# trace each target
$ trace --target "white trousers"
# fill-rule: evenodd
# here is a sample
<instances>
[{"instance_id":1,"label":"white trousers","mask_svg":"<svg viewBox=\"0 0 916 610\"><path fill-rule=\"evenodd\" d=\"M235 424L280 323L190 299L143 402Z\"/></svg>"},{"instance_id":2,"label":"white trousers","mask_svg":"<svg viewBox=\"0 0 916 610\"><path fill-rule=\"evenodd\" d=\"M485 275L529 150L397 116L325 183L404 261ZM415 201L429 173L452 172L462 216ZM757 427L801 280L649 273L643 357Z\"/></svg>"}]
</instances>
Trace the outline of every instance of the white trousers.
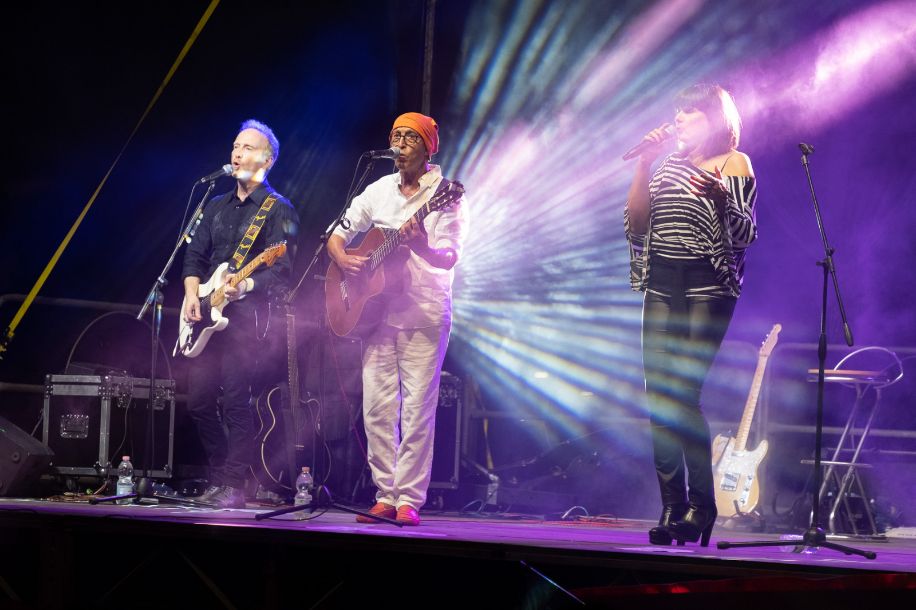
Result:
<instances>
[{"instance_id":1,"label":"white trousers","mask_svg":"<svg viewBox=\"0 0 916 610\"><path fill-rule=\"evenodd\" d=\"M397 506L408 505L418 510L425 503L431 475L436 415L442 364L449 339L449 325L416 329L399 329L383 324L363 345L363 415L368 444L368 460L374 484L378 489L375 501Z\"/></svg>"}]
</instances>

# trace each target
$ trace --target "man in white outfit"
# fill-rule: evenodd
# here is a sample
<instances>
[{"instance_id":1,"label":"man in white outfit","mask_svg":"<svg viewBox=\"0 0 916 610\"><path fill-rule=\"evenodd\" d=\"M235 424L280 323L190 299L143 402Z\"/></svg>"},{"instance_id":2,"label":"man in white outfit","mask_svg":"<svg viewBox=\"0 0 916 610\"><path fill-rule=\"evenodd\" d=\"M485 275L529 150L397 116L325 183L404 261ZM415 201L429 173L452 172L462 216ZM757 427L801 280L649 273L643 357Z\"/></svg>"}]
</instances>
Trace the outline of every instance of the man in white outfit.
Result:
<instances>
[{"instance_id":1,"label":"man in white outfit","mask_svg":"<svg viewBox=\"0 0 916 610\"><path fill-rule=\"evenodd\" d=\"M347 253L345 247L359 233L373 227L400 230L407 259L398 267L386 266L386 284L403 281L404 291L389 299L383 321L363 343L363 412L368 444L368 459L377 494L370 514L394 519L406 525L419 525L419 509L424 505L431 474L436 411L441 370L451 327L451 285L467 223L466 204L463 200L445 210L430 212L420 223L412 216L433 196L443 179L440 167L429 162L439 147L438 126L432 118L412 111L396 118L388 142L401 150L395 164L398 172L377 180L355 198L346 215L349 228L337 227L327 243L330 256L347 277L367 272L368 257ZM357 520L364 523L378 522L360 515Z\"/></svg>"}]
</instances>

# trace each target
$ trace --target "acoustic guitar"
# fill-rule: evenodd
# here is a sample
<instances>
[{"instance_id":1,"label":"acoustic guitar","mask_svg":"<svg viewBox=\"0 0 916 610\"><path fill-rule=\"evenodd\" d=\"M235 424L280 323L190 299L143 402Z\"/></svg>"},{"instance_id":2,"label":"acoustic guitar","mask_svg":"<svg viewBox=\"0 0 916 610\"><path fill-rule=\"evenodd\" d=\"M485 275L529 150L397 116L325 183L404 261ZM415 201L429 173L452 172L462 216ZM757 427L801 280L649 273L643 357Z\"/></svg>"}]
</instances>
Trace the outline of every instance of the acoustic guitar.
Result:
<instances>
[{"instance_id":1,"label":"acoustic guitar","mask_svg":"<svg viewBox=\"0 0 916 610\"><path fill-rule=\"evenodd\" d=\"M399 230L376 227L368 232L358 247L346 250L347 254L369 257L367 264L362 272L354 276L348 276L332 261L328 268L325 281L325 298L329 325L337 336L366 336L378 323L384 314L385 295L398 291L397 282L391 280L401 275L400 269L385 270L392 263L399 268L405 262L390 255L397 251L402 242ZM438 191L412 216L419 224L432 212L446 209L455 204L466 191L459 181L452 181Z\"/></svg>"}]
</instances>

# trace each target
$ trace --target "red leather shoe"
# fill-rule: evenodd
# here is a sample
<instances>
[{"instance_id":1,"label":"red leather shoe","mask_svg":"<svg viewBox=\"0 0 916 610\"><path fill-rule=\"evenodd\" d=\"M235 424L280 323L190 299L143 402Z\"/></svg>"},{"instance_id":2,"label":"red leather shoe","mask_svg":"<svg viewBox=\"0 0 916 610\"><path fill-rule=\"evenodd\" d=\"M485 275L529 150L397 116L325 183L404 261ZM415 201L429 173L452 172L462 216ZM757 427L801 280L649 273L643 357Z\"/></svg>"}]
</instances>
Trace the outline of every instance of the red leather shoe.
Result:
<instances>
[{"instance_id":1,"label":"red leather shoe","mask_svg":"<svg viewBox=\"0 0 916 610\"><path fill-rule=\"evenodd\" d=\"M409 505L403 505L396 510L396 521L404 525L411 526L418 526L420 522L418 511Z\"/></svg>"},{"instance_id":2,"label":"red leather shoe","mask_svg":"<svg viewBox=\"0 0 916 610\"><path fill-rule=\"evenodd\" d=\"M368 511L369 514L390 519L394 519L398 516L398 512L395 506L386 503L378 502ZM360 523L380 523L379 520L357 514L356 521Z\"/></svg>"}]
</instances>

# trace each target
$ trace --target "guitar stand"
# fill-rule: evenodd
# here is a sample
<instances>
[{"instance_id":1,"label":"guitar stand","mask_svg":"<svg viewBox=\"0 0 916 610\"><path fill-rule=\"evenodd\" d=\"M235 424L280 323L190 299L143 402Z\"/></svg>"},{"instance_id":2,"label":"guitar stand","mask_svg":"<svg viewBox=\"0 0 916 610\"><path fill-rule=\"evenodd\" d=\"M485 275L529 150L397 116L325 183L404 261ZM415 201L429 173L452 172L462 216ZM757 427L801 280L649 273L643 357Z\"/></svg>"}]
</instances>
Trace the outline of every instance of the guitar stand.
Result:
<instances>
[{"instance_id":1,"label":"guitar stand","mask_svg":"<svg viewBox=\"0 0 916 610\"><path fill-rule=\"evenodd\" d=\"M404 524L388 518L370 514L370 513L338 504L334 502L331 494L327 487L323 485L317 488L315 500L311 504L297 505L257 514L254 520L261 521L281 515L288 514L305 510L309 510L312 515L316 510L333 508L345 512L361 516L400 527L404 527ZM323 503L321 499L324 493L327 497L327 502Z\"/></svg>"},{"instance_id":2,"label":"guitar stand","mask_svg":"<svg viewBox=\"0 0 916 610\"><path fill-rule=\"evenodd\" d=\"M737 499L733 501L735 509L735 514L729 517L725 518L726 529L758 532L764 530L765 520L756 510L749 512L741 512ZM726 525L731 523L731 526Z\"/></svg>"},{"instance_id":3,"label":"guitar stand","mask_svg":"<svg viewBox=\"0 0 916 610\"><path fill-rule=\"evenodd\" d=\"M769 541L737 542L719 541L716 547L720 549L795 545L794 552L802 552L809 547L823 547L850 555L856 554L869 559L876 559L876 553L828 541L825 532L819 525L820 503L818 493L822 484L821 456L822 448L825 372L827 348L826 323L828 283L828 274L832 277L835 295L837 299L839 312L844 325L844 332L847 345L853 346L853 338L843 305L832 257L834 250L828 243L813 185L809 169L807 156L814 150L812 146L801 143L802 160L812 197L816 217L825 252L825 258L817 263L823 270L823 285L821 305L820 332L818 347L818 379L814 458L814 490L810 524L801 539Z\"/></svg>"}]
</instances>

